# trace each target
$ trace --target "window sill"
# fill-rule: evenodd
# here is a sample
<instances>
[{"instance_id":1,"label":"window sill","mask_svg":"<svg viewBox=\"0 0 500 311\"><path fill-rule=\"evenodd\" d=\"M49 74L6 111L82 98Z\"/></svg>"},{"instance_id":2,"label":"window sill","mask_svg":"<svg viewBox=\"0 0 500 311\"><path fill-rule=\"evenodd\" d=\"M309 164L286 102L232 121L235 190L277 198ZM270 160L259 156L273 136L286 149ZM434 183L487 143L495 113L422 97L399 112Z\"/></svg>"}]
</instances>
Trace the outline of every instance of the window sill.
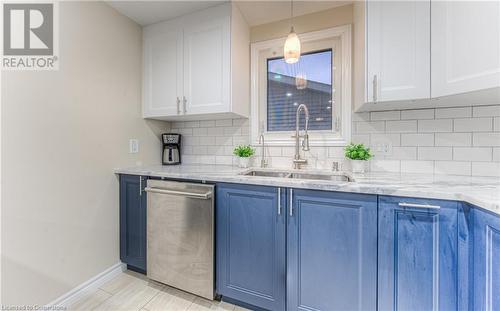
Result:
<instances>
[{"instance_id":1,"label":"window sill","mask_svg":"<svg viewBox=\"0 0 500 311\"><path fill-rule=\"evenodd\" d=\"M311 138L310 136L309 145L312 147L342 147L347 145L350 143L346 139L337 137L335 138ZM295 146L295 139L290 136L281 138L270 138L265 135L265 146L291 147ZM251 142L253 146L260 146L258 139Z\"/></svg>"}]
</instances>

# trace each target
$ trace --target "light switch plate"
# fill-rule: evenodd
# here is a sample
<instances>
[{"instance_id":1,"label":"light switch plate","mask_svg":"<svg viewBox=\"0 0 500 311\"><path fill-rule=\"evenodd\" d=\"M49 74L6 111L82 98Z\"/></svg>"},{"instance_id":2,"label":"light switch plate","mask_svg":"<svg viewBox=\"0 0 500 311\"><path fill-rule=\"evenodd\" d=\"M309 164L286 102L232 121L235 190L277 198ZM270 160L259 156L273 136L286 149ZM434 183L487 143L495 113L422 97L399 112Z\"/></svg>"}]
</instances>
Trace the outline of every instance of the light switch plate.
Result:
<instances>
[{"instance_id":1,"label":"light switch plate","mask_svg":"<svg viewBox=\"0 0 500 311\"><path fill-rule=\"evenodd\" d=\"M130 139L129 142L129 153L138 153L139 151L139 140L137 139Z\"/></svg>"}]
</instances>

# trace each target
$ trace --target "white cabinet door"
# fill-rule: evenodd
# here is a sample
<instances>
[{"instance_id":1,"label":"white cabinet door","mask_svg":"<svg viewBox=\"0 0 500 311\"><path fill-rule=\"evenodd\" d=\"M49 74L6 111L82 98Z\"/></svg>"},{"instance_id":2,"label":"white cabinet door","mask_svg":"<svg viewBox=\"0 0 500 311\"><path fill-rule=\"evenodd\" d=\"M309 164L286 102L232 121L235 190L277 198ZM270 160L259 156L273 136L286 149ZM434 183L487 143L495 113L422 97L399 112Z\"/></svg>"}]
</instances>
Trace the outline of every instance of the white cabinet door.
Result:
<instances>
[{"instance_id":1,"label":"white cabinet door","mask_svg":"<svg viewBox=\"0 0 500 311\"><path fill-rule=\"evenodd\" d=\"M366 83L367 91L367 98L369 102L406 100L426 98L430 98L430 1L368 1L366 9L367 27L366 51L367 71Z\"/></svg>"},{"instance_id":2,"label":"white cabinet door","mask_svg":"<svg viewBox=\"0 0 500 311\"><path fill-rule=\"evenodd\" d=\"M185 108L185 114L200 114L222 112L230 111L230 16L223 17L203 22L195 23L184 28L184 94L186 102Z\"/></svg>"},{"instance_id":3,"label":"white cabinet door","mask_svg":"<svg viewBox=\"0 0 500 311\"><path fill-rule=\"evenodd\" d=\"M432 49L431 53L432 63L432 97L437 97L491 88L500 86L500 1L432 1Z\"/></svg>"},{"instance_id":4,"label":"white cabinet door","mask_svg":"<svg viewBox=\"0 0 500 311\"><path fill-rule=\"evenodd\" d=\"M182 51L182 45L183 39L181 30L172 29L163 31L156 29L152 29L151 31L145 30L144 33L143 51L144 55L143 100L143 117L171 116L178 115L183 94Z\"/></svg>"}]
</instances>

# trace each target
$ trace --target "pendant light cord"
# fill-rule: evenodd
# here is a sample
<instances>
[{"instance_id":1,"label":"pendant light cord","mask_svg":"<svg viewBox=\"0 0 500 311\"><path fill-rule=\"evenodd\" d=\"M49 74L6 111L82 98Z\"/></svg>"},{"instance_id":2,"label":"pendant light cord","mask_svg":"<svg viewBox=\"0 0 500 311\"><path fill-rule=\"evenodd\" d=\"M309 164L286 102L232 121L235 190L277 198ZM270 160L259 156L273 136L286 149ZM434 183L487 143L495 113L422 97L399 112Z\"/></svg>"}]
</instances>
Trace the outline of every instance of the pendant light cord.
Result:
<instances>
[{"instance_id":1,"label":"pendant light cord","mask_svg":"<svg viewBox=\"0 0 500 311\"><path fill-rule=\"evenodd\" d=\"M291 4L290 9L291 9L291 13L290 26L292 30L293 28L293 0L291 0Z\"/></svg>"}]
</instances>

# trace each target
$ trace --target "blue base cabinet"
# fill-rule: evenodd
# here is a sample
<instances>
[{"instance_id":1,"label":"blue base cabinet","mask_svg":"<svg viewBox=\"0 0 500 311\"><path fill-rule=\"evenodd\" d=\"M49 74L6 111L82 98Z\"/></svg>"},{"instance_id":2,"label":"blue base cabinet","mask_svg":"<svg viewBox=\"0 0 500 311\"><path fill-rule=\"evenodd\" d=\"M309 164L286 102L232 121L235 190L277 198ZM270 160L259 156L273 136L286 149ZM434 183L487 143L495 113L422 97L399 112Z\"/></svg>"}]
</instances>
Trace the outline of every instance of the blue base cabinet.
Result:
<instances>
[{"instance_id":1,"label":"blue base cabinet","mask_svg":"<svg viewBox=\"0 0 500 311\"><path fill-rule=\"evenodd\" d=\"M120 258L122 262L127 264L130 269L145 273L146 271L146 222L147 214L146 210L147 204L144 189L146 185L146 178L141 176L131 175L120 175L120 214L119 218L120 226Z\"/></svg>"},{"instance_id":2,"label":"blue base cabinet","mask_svg":"<svg viewBox=\"0 0 500 311\"><path fill-rule=\"evenodd\" d=\"M474 226L473 233L473 272L473 310L480 311L487 311L500 310L500 217L482 209L476 208L473 211Z\"/></svg>"},{"instance_id":3,"label":"blue base cabinet","mask_svg":"<svg viewBox=\"0 0 500 311\"><path fill-rule=\"evenodd\" d=\"M377 310L389 311L410 310L472 310L487 311L500 310L500 216L469 204L452 201L336 192L238 184L217 183L216 190L216 291L223 299L256 310L296 311ZM146 273L146 252L147 196L144 190L148 178L134 175L120 175L120 259L132 270Z\"/></svg>"},{"instance_id":4,"label":"blue base cabinet","mask_svg":"<svg viewBox=\"0 0 500 311\"><path fill-rule=\"evenodd\" d=\"M376 310L377 262L377 196L358 194L294 189L288 209L287 254L287 310Z\"/></svg>"},{"instance_id":5,"label":"blue base cabinet","mask_svg":"<svg viewBox=\"0 0 500 311\"><path fill-rule=\"evenodd\" d=\"M360 194L233 184L218 184L216 202L217 291L223 298L251 309L302 311L369 310L391 311L456 310L472 310L487 311L500 310L500 216L468 204L454 201Z\"/></svg>"},{"instance_id":6,"label":"blue base cabinet","mask_svg":"<svg viewBox=\"0 0 500 311\"><path fill-rule=\"evenodd\" d=\"M271 187L230 184L217 184L216 210L217 250L217 293L223 296L223 300L242 303L252 309L259 308L267 310L376 310L377 262L377 195L368 195L306 190L284 189Z\"/></svg>"},{"instance_id":7,"label":"blue base cabinet","mask_svg":"<svg viewBox=\"0 0 500 311\"><path fill-rule=\"evenodd\" d=\"M388 311L393 310L458 310L458 289L457 270L458 256L457 243L458 239L457 220L458 203L452 201L428 200L379 196L378 288L378 310Z\"/></svg>"},{"instance_id":8,"label":"blue base cabinet","mask_svg":"<svg viewBox=\"0 0 500 311\"><path fill-rule=\"evenodd\" d=\"M285 233L285 215L283 211L280 189L271 187L229 184L217 184L216 191L216 207L217 281L217 293L233 300L244 302L250 305L269 310L285 310Z\"/></svg>"}]
</instances>

